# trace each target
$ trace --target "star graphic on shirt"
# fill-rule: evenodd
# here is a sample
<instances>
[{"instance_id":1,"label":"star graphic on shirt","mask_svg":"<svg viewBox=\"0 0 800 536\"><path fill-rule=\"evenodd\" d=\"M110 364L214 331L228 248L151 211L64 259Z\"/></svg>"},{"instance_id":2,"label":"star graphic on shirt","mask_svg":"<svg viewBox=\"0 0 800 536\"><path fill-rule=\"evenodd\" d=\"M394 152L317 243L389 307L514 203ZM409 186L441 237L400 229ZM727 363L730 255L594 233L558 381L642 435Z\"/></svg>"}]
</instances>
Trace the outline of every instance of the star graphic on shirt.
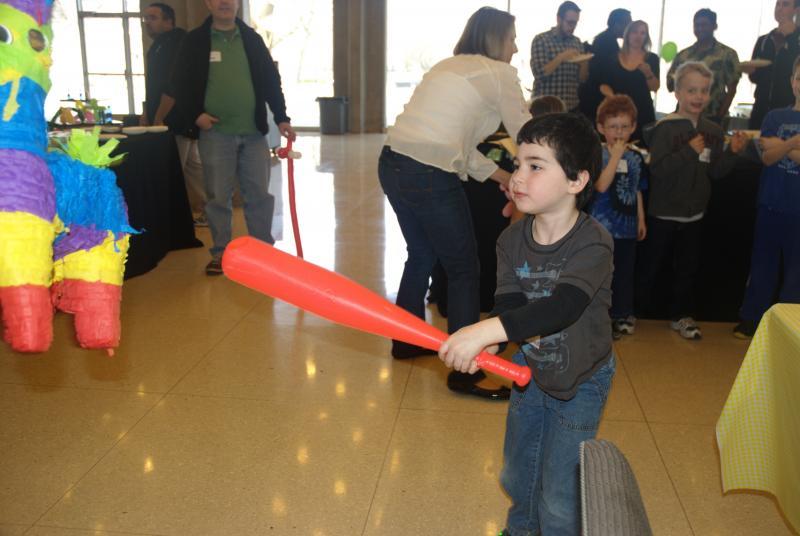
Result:
<instances>
[{"instance_id":1,"label":"star graphic on shirt","mask_svg":"<svg viewBox=\"0 0 800 536\"><path fill-rule=\"evenodd\" d=\"M518 268L515 270L518 277L522 279L526 279L531 277L530 267L529 267L527 260L522 267Z\"/></svg>"}]
</instances>

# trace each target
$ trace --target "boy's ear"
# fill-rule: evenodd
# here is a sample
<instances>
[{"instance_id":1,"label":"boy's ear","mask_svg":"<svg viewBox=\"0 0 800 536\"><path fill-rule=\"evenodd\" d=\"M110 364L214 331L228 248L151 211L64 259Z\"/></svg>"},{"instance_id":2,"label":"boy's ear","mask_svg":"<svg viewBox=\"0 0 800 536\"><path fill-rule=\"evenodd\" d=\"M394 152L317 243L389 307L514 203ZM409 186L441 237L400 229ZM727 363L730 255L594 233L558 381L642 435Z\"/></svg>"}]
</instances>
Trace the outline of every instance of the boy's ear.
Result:
<instances>
[{"instance_id":1,"label":"boy's ear","mask_svg":"<svg viewBox=\"0 0 800 536\"><path fill-rule=\"evenodd\" d=\"M568 189L569 193L577 195L579 193L585 188L588 183L590 178L590 173L586 170L582 170L578 172L576 179L572 180L569 180L569 184Z\"/></svg>"}]
</instances>

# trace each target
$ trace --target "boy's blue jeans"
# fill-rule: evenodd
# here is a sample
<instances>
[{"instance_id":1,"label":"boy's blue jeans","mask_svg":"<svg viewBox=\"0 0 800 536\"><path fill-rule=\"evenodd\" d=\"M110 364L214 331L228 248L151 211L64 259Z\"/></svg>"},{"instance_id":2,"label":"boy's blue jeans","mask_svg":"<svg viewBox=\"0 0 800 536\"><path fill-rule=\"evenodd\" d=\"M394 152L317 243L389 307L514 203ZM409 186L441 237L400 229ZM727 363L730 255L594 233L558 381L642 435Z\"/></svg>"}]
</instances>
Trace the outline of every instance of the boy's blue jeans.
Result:
<instances>
[{"instance_id":1,"label":"boy's blue jeans","mask_svg":"<svg viewBox=\"0 0 800 536\"><path fill-rule=\"evenodd\" d=\"M504 465L500 478L501 484L513 501L507 519L507 529L512 536L551 535L580 535L581 529L579 478L579 446L582 441L595 437L601 416L616 368L614 355L589 379L581 384L575 397L567 401L559 400L545 393L532 381L524 390L516 387L512 391L507 419L504 453ZM526 365L524 356L520 352L512 359L517 364Z\"/></svg>"}]
</instances>

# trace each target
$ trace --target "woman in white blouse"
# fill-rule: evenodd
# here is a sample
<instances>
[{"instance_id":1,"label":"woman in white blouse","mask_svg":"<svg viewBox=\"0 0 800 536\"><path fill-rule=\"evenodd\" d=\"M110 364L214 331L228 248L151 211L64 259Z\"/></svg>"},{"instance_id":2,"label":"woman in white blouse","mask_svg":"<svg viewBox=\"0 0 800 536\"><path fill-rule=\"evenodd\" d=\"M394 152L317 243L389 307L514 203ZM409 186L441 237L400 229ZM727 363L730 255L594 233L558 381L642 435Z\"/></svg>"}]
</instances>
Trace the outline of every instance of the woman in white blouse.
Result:
<instances>
[{"instance_id":1,"label":"woman in white blouse","mask_svg":"<svg viewBox=\"0 0 800 536\"><path fill-rule=\"evenodd\" d=\"M397 296L397 304L420 318L425 318L424 300L433 266L438 258L448 276L448 331L452 332L479 320L479 267L475 237L468 204L461 181L466 181L468 176L480 181L493 180L500 186L507 184L511 174L500 169L477 150L477 144L496 131L501 121L513 140L530 116L523 97L516 70L509 63L516 50L514 17L506 12L485 6L475 12L468 21L452 57L439 62L425 75L393 126L388 129L387 139L379 160L380 182L396 214L407 245L408 255ZM480 372L473 376L451 371L447 384L453 390L495 399L508 398L508 389L483 389L475 384L485 377ZM433 352L394 340L391 354L397 358L415 357Z\"/></svg>"}]
</instances>

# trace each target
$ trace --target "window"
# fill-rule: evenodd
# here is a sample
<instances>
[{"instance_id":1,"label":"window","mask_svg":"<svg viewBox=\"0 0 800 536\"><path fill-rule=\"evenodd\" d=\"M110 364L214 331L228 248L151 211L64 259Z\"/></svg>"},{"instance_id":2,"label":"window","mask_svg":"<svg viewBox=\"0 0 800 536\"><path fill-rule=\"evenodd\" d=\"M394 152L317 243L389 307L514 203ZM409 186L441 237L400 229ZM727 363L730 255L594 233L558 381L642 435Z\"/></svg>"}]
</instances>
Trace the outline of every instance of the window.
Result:
<instances>
[{"instance_id":1,"label":"window","mask_svg":"<svg viewBox=\"0 0 800 536\"><path fill-rule=\"evenodd\" d=\"M292 119L292 124L297 127L319 127L319 109L315 101L317 97L333 96L333 9L332 0L248 0L249 23L263 38L274 60L278 63L288 114Z\"/></svg>"},{"instance_id":2,"label":"window","mask_svg":"<svg viewBox=\"0 0 800 536\"><path fill-rule=\"evenodd\" d=\"M391 125L406 103L425 72L437 62L449 56L469 16L480 6L487 5L510 11L516 18L517 46L519 50L512 60L512 65L517 68L526 98L530 96L533 80L530 65L530 46L534 36L555 26L557 9L563 0L490 0L478 1L468 0L433 2L421 0L387 0L387 53L386 124ZM634 20L640 19L648 22L653 52L658 54L661 42L674 41L680 50L694 43L692 16L700 7L709 7L718 14L717 40L737 50L740 60L749 59L757 37L775 26L772 14L775 0L757 0L745 3L726 0L663 0L656 2L633 0L598 1L576 0L582 12L575 34L581 41L591 43L595 36L606 28L608 13L615 8L629 8ZM675 108L674 95L666 90L665 76L671 64L661 60L661 88L655 97L656 109L661 112L672 112ZM752 103L754 87L743 75L730 113L735 114L737 103Z\"/></svg>"},{"instance_id":3,"label":"window","mask_svg":"<svg viewBox=\"0 0 800 536\"><path fill-rule=\"evenodd\" d=\"M145 95L143 52L139 0L78 0L78 24L84 68L84 83L87 98L94 98L104 105L110 105L115 113L138 114L142 112L142 105Z\"/></svg>"},{"instance_id":4,"label":"window","mask_svg":"<svg viewBox=\"0 0 800 536\"><path fill-rule=\"evenodd\" d=\"M387 125L391 125L409 100L417 84L421 81L422 77L433 65L446 58L452 56L453 50L470 15L482 6L487 5L500 9L507 9L507 0L456 0L432 2L428 0L387 0L387 12L386 103L385 121ZM518 19L518 32L520 23Z\"/></svg>"}]
</instances>

